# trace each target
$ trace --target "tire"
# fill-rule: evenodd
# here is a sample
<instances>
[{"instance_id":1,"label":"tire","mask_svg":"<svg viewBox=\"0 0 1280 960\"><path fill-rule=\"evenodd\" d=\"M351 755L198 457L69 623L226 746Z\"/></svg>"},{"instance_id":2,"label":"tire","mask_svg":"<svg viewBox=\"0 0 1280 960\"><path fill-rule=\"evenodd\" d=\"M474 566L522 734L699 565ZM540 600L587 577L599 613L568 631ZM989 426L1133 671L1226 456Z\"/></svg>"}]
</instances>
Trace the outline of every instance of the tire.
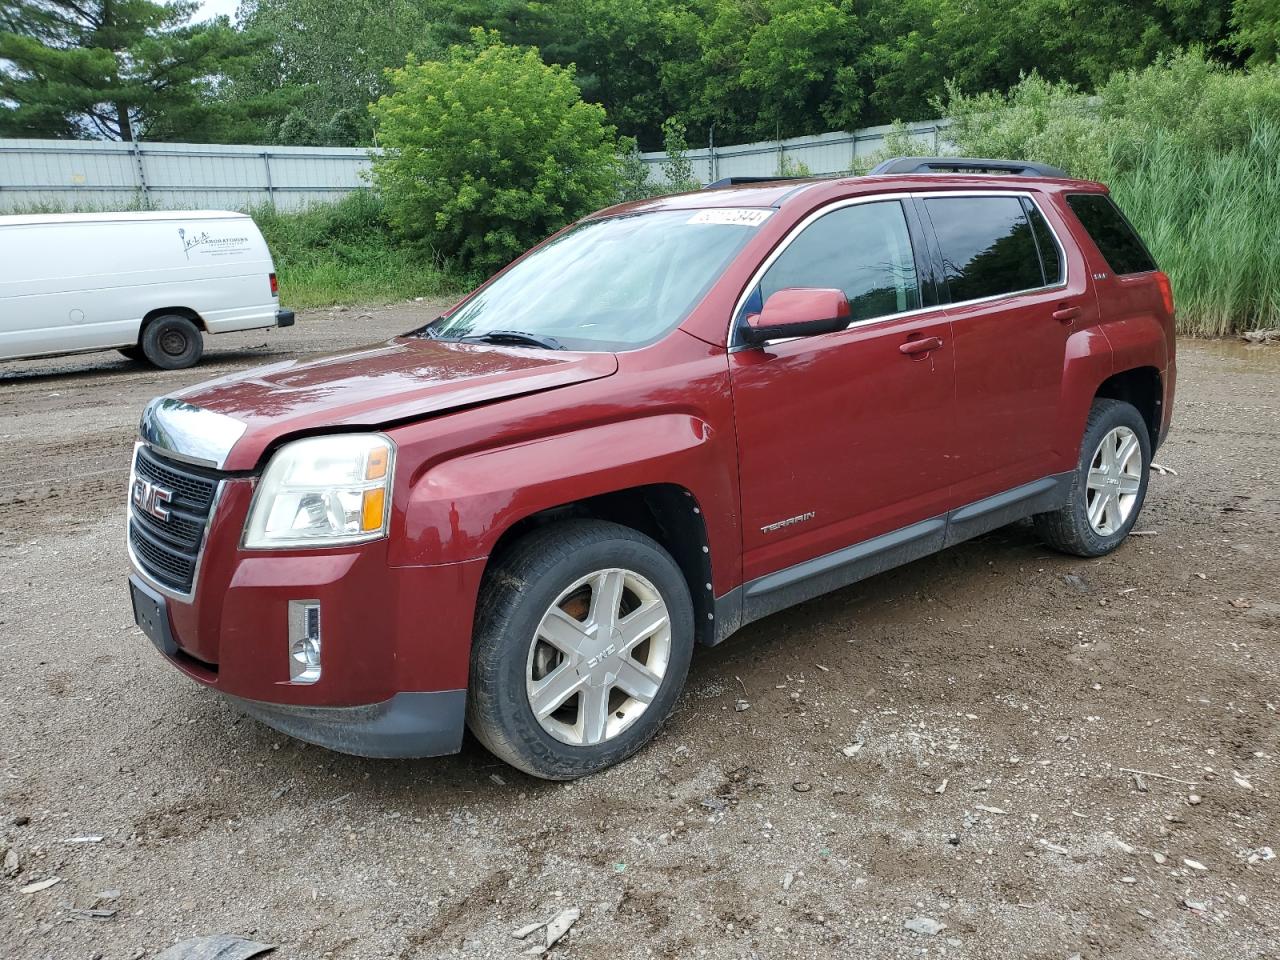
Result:
<instances>
[{"instance_id":1,"label":"tire","mask_svg":"<svg viewBox=\"0 0 1280 960\"><path fill-rule=\"evenodd\" d=\"M671 556L652 539L628 527L598 520L569 520L532 532L486 573L480 596L472 647L467 722L474 735L496 756L524 772L551 781L583 777L626 759L651 739L672 710L685 681L693 647L694 617L687 582ZM608 623L608 589L621 599L610 645L597 644L598 628ZM535 716L534 700L539 699L544 719ZM662 625L660 604L665 605L666 625ZM557 639L559 648L545 638L549 633ZM627 614L644 618L645 628ZM604 605L597 616L597 596Z\"/></svg>"},{"instance_id":2,"label":"tire","mask_svg":"<svg viewBox=\"0 0 1280 960\"><path fill-rule=\"evenodd\" d=\"M199 361L203 352L203 338L199 329L188 317L172 314L158 317L146 324L140 339L139 348L148 362L160 369L173 370L191 367Z\"/></svg>"},{"instance_id":3,"label":"tire","mask_svg":"<svg viewBox=\"0 0 1280 960\"><path fill-rule=\"evenodd\" d=\"M1135 407L1123 400L1095 399L1090 411L1081 445L1079 464L1073 476L1067 502L1058 510L1034 516L1036 531L1045 544L1061 552L1082 557L1098 557L1112 552L1126 539L1137 520L1144 502L1150 473L1151 447L1146 422ZM1118 468L1106 466L1102 446L1104 439L1125 458ZM1137 444L1137 449L1126 455L1130 436ZM1090 487L1090 476L1094 475L1094 488ZM1095 519L1091 519L1091 508L1096 513Z\"/></svg>"},{"instance_id":4,"label":"tire","mask_svg":"<svg viewBox=\"0 0 1280 960\"><path fill-rule=\"evenodd\" d=\"M140 347L133 347L121 348L117 351L127 359L134 361L143 361L145 357Z\"/></svg>"}]
</instances>

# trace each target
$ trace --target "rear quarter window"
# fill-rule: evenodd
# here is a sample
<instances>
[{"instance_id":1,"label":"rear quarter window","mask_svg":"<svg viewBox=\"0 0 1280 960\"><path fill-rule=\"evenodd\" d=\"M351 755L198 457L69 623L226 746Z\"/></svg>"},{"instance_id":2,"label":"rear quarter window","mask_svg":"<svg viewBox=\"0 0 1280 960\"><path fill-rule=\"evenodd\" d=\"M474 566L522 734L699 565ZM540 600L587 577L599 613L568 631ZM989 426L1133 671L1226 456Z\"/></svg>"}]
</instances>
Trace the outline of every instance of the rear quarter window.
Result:
<instances>
[{"instance_id":1,"label":"rear quarter window","mask_svg":"<svg viewBox=\"0 0 1280 960\"><path fill-rule=\"evenodd\" d=\"M1153 271L1158 268L1135 231L1108 195L1100 194L1070 194L1066 198L1068 204L1114 273L1118 275L1132 274Z\"/></svg>"}]
</instances>

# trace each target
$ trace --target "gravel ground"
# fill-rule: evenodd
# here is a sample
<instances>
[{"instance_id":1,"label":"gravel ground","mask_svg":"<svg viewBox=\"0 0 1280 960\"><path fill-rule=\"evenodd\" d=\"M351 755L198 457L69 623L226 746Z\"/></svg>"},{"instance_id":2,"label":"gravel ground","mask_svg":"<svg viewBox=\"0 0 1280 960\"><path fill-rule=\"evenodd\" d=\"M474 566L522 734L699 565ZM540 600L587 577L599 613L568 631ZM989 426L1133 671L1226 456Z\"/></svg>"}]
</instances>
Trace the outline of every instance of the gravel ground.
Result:
<instances>
[{"instance_id":1,"label":"gravel ground","mask_svg":"<svg viewBox=\"0 0 1280 960\"><path fill-rule=\"evenodd\" d=\"M1158 459L1178 473L1154 477L1139 533L1114 556L1090 562L1049 554L1021 524L754 624L722 647L699 652L674 718L648 749L623 766L570 786L534 781L498 763L472 742L456 757L414 762L361 761L294 742L256 723L166 666L132 623L125 584L122 504L133 425L149 396L274 357L370 343L430 319L433 303L307 314L294 329L213 338L198 370L161 374L107 354L0 365L0 844L0 956L137 959L187 937L228 931L273 943L286 958L516 957L543 939L514 940L512 930L576 906L582 916L551 954L569 957L1251 958L1280 956L1280 740L1280 348L1183 342L1174 435ZM61 881L36 893L21 888L54 877Z\"/></svg>"}]
</instances>

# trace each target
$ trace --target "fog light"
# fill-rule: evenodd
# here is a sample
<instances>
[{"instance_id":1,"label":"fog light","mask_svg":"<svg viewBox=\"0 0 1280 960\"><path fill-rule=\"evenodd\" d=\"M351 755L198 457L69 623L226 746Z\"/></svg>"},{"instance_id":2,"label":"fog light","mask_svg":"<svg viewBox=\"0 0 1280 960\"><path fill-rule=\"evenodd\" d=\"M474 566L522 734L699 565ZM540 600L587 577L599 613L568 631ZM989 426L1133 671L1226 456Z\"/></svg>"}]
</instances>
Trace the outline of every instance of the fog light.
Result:
<instances>
[{"instance_id":1,"label":"fog light","mask_svg":"<svg viewBox=\"0 0 1280 960\"><path fill-rule=\"evenodd\" d=\"M320 604L316 601L290 601L288 611L289 639L289 665L291 682L312 684L320 678L321 670Z\"/></svg>"}]
</instances>

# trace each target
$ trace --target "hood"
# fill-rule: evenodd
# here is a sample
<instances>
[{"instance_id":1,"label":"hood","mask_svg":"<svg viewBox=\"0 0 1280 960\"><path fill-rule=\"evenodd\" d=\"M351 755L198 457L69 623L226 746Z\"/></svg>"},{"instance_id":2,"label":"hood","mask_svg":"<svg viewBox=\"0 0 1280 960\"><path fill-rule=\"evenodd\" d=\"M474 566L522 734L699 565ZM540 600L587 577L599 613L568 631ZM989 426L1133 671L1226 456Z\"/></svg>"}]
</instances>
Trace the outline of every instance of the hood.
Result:
<instances>
[{"instance_id":1,"label":"hood","mask_svg":"<svg viewBox=\"0 0 1280 960\"><path fill-rule=\"evenodd\" d=\"M451 342L405 337L380 346L303 361L284 361L200 384L171 395L182 407L209 410L244 426L242 433L221 464L228 470L252 469L269 444L286 434L326 427L377 427L462 407L499 400L606 377L617 371L617 357L607 353L580 353Z\"/></svg>"}]
</instances>

